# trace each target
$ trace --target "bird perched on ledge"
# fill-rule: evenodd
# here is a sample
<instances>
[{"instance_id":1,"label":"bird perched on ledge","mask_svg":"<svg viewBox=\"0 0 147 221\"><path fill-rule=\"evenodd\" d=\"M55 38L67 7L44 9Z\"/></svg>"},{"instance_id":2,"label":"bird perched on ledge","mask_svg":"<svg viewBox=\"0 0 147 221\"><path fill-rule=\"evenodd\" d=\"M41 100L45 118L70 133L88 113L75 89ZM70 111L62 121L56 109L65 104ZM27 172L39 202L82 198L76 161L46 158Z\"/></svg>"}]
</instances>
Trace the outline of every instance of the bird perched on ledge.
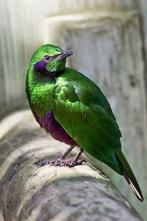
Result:
<instances>
[{"instance_id":1,"label":"bird perched on ledge","mask_svg":"<svg viewBox=\"0 0 147 221\"><path fill-rule=\"evenodd\" d=\"M73 69L66 67L66 58L72 55L72 51L64 51L58 46L46 44L36 50L31 60L26 81L26 92L30 107L37 121L40 125L43 128L56 139L70 145L70 148L65 152L61 158L53 161L45 161L44 164L47 163L58 166L75 166L81 164L80 156L83 151L87 152L95 158L106 164L119 174L124 176L133 191L139 200L143 201L143 196L136 179L121 149L121 144L120 140L121 134L114 115L106 98L98 86L84 75ZM69 159L66 158L75 146L80 147L80 152L75 158Z\"/></svg>"}]
</instances>

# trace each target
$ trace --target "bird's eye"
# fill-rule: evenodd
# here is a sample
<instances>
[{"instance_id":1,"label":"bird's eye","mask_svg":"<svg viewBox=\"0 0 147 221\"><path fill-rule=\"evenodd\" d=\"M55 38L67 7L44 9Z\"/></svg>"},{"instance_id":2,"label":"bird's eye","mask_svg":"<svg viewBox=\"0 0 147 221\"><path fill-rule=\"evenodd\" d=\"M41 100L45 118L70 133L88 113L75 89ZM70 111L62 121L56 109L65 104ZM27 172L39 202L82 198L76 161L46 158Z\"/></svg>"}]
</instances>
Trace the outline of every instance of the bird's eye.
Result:
<instances>
[{"instance_id":1,"label":"bird's eye","mask_svg":"<svg viewBox=\"0 0 147 221\"><path fill-rule=\"evenodd\" d=\"M43 57L47 60L49 60L51 58L47 55L46 55Z\"/></svg>"}]
</instances>

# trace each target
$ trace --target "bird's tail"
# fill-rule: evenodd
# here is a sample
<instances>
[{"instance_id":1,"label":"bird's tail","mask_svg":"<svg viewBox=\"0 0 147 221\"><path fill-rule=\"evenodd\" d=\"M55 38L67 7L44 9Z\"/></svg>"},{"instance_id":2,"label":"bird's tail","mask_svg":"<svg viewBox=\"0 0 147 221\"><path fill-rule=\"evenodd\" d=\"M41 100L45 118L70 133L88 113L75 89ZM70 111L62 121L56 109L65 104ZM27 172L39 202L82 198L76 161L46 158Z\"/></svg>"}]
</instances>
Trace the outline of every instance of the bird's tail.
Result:
<instances>
[{"instance_id":1,"label":"bird's tail","mask_svg":"<svg viewBox=\"0 0 147 221\"><path fill-rule=\"evenodd\" d=\"M137 181L134 175L132 170L129 165L124 155L121 150L120 148L118 151L117 149L116 155L121 165L122 173L124 176L130 187L136 196L140 201L143 201L144 199L141 191Z\"/></svg>"}]
</instances>

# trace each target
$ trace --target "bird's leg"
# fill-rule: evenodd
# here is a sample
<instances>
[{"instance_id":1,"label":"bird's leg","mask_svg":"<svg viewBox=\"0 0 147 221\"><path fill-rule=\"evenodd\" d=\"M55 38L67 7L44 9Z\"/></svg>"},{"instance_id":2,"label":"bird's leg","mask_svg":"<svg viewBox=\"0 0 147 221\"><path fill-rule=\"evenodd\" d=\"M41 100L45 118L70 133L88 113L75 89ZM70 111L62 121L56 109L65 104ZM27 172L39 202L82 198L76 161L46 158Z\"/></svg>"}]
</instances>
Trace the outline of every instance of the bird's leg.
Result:
<instances>
[{"instance_id":1,"label":"bird's leg","mask_svg":"<svg viewBox=\"0 0 147 221\"><path fill-rule=\"evenodd\" d=\"M61 159L60 158L55 160L50 161L50 165L55 166L60 166L73 167L77 165L81 165L84 161L85 160L81 160L79 159L82 153L83 153L83 149L81 147L80 151L74 158L66 159L67 156L72 150L75 146L70 146L70 147L63 155Z\"/></svg>"},{"instance_id":2,"label":"bird's leg","mask_svg":"<svg viewBox=\"0 0 147 221\"><path fill-rule=\"evenodd\" d=\"M63 165L67 162L66 161L68 162L70 160L65 160L65 159L68 155L73 149L75 146L70 146L62 156L62 157L59 158L55 160L43 159L40 160L36 162L35 163L36 166L39 167L43 166L48 164L56 166L65 166Z\"/></svg>"},{"instance_id":3,"label":"bird's leg","mask_svg":"<svg viewBox=\"0 0 147 221\"><path fill-rule=\"evenodd\" d=\"M73 167L77 165L81 165L81 164L86 161L82 159L79 159L82 153L83 153L83 149L81 148L79 153L73 158L67 159L66 158L71 151L72 151L75 146L70 146L70 148L68 148L68 149L62 156L62 157L55 160L40 160L34 164L38 167L40 167L48 164L52 166L59 166L63 167L61 166L68 167Z\"/></svg>"},{"instance_id":4,"label":"bird's leg","mask_svg":"<svg viewBox=\"0 0 147 221\"><path fill-rule=\"evenodd\" d=\"M69 162L70 164L72 160L70 159L66 159L66 158L69 154L74 148L76 146L70 146L67 150L62 156L62 157L55 160L51 160L49 164L52 166L68 166Z\"/></svg>"},{"instance_id":5,"label":"bird's leg","mask_svg":"<svg viewBox=\"0 0 147 221\"><path fill-rule=\"evenodd\" d=\"M61 159L64 160L67 156L74 148L76 146L70 146L67 150L62 156Z\"/></svg>"},{"instance_id":6,"label":"bird's leg","mask_svg":"<svg viewBox=\"0 0 147 221\"><path fill-rule=\"evenodd\" d=\"M69 159L65 159L66 157L71 151L74 147L70 147L65 153L62 157L61 159L53 160L55 161L50 161L50 165L55 166L60 166L69 167L73 167L79 165L80 165L84 162L86 161L82 159L80 159L81 154L83 153L83 149L81 148L79 153L74 157Z\"/></svg>"},{"instance_id":7,"label":"bird's leg","mask_svg":"<svg viewBox=\"0 0 147 221\"><path fill-rule=\"evenodd\" d=\"M80 151L75 158L74 161L77 162L82 154L83 153L83 149L81 147Z\"/></svg>"},{"instance_id":8,"label":"bird's leg","mask_svg":"<svg viewBox=\"0 0 147 221\"><path fill-rule=\"evenodd\" d=\"M72 159L70 161L68 165L66 166L73 167L77 165L80 165L84 162L86 161L82 159L80 159L81 154L82 156L83 150L82 148L81 148L79 153Z\"/></svg>"}]
</instances>

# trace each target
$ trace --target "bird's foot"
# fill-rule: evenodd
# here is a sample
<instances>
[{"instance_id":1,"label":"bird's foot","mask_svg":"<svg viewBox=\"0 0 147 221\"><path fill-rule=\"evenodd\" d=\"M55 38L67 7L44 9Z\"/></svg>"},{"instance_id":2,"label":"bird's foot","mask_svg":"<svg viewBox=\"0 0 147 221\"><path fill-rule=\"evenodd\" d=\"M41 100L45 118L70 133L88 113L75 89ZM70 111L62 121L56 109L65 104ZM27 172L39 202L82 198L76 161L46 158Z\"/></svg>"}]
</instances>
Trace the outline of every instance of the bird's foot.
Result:
<instances>
[{"instance_id":1,"label":"bird's foot","mask_svg":"<svg viewBox=\"0 0 147 221\"><path fill-rule=\"evenodd\" d=\"M84 162L86 161L82 159L75 160L75 158L72 158L68 159L63 159L51 160L50 163L51 166L55 166L66 167L72 167L80 165L82 165L83 161Z\"/></svg>"},{"instance_id":2,"label":"bird's foot","mask_svg":"<svg viewBox=\"0 0 147 221\"><path fill-rule=\"evenodd\" d=\"M64 167L72 167L80 165L82 165L83 161L84 162L86 161L82 159L75 160L75 158L67 159L57 158L59 159L53 160L48 160L46 159L37 161L36 163L35 161L35 165L38 167L41 167L45 165L55 166Z\"/></svg>"}]
</instances>

